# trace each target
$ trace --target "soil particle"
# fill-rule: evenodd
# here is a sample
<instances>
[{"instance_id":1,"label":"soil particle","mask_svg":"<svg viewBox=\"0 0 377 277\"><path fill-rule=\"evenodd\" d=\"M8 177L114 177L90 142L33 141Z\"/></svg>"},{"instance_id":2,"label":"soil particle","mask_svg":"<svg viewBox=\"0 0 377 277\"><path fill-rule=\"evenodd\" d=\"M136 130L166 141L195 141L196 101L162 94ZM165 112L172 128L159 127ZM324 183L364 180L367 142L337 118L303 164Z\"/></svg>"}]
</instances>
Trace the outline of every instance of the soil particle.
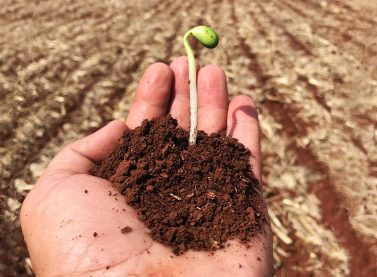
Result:
<instances>
[{"instance_id":1,"label":"soil particle","mask_svg":"<svg viewBox=\"0 0 377 277\"><path fill-rule=\"evenodd\" d=\"M121 232L122 234L126 234L132 232L132 228L128 226L127 226L123 228L122 227Z\"/></svg>"},{"instance_id":2,"label":"soil particle","mask_svg":"<svg viewBox=\"0 0 377 277\"><path fill-rule=\"evenodd\" d=\"M150 230L150 234L153 239L172 248L174 253L178 255L190 249L201 251L212 251L225 247L227 240L236 239L247 245L253 237L263 231L263 226L266 221L265 206L261 193L261 187L251 170L249 160L251 153L235 139L227 137L223 134L212 134L208 136L204 132L198 131L197 145L191 146L188 142L189 133L177 126L177 121L167 116L150 121L145 120L140 127L125 133L118 148L101 163L94 166L91 171L93 175L110 180L118 190L125 197L125 201L136 210L140 219Z\"/></svg>"}]
</instances>

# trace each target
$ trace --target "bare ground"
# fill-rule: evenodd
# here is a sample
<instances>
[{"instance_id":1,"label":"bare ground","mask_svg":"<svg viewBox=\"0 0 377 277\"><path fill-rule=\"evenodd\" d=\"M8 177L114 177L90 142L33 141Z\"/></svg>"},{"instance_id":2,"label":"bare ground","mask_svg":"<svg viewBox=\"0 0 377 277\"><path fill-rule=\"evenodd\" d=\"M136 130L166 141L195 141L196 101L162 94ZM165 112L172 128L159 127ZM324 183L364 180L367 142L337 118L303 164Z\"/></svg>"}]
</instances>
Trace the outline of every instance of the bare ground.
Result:
<instances>
[{"instance_id":1,"label":"bare ground","mask_svg":"<svg viewBox=\"0 0 377 277\"><path fill-rule=\"evenodd\" d=\"M109 0L105 1L49 0L43 1L3 0L0 7L0 182L1 213L0 232L0 276L32 276L31 266L19 227L18 212L23 199L50 160L62 146L99 128L114 118L124 119L139 79L144 69L155 61L169 62L173 57L184 54L180 37L191 27L198 24L209 24L217 29L221 37L221 45L214 51L204 51L198 46L196 53L202 64L217 64L226 70L231 95L244 94L252 95L258 105L262 131L263 165L265 188L274 234L274 265L277 276L372 276L376 274L377 236L377 29L377 5L371 1L337 1L293 0L251 1L247 0L209 1L127 1Z\"/></svg>"}]
</instances>

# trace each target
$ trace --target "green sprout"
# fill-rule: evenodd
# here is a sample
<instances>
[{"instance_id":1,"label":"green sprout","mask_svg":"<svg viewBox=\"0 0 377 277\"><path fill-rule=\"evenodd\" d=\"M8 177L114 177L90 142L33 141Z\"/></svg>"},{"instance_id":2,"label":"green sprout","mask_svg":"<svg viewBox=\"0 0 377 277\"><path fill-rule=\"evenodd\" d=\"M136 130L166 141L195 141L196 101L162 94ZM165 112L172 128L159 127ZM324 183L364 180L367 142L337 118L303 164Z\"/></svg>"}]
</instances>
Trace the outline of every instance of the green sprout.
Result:
<instances>
[{"instance_id":1,"label":"green sprout","mask_svg":"<svg viewBox=\"0 0 377 277\"><path fill-rule=\"evenodd\" d=\"M187 32L184 36L184 46L187 53L189 69L189 80L190 102L190 134L189 141L191 145L196 144L197 132L197 94L196 68L195 60L193 52L187 39L192 35L204 46L211 49L216 47L219 42L219 38L216 32L212 28L205 26L196 26Z\"/></svg>"}]
</instances>

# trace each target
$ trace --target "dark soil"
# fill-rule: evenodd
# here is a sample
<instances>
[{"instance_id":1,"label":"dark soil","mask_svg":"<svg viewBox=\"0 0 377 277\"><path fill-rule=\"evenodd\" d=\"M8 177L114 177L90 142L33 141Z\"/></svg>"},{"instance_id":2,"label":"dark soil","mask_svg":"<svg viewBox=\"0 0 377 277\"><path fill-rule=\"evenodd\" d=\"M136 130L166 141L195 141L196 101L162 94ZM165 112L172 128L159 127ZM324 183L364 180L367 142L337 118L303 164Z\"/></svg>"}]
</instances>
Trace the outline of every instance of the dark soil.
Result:
<instances>
[{"instance_id":1,"label":"dark soil","mask_svg":"<svg viewBox=\"0 0 377 277\"><path fill-rule=\"evenodd\" d=\"M236 239L248 245L251 239L261 232L266 221L265 206L261 192L261 187L251 170L249 159L252 153L234 139L221 134L213 134L209 136L203 132L199 132L196 146L190 146L188 142L189 133L178 127L176 120L168 116L150 121L145 120L141 126L124 134L119 147L100 164L96 165L92 170L93 175L110 180L124 196L127 203L137 210L139 218L150 230L151 237L155 240L171 247L174 253L178 255L189 249L201 251L212 251L224 247L229 239Z\"/></svg>"}]
</instances>

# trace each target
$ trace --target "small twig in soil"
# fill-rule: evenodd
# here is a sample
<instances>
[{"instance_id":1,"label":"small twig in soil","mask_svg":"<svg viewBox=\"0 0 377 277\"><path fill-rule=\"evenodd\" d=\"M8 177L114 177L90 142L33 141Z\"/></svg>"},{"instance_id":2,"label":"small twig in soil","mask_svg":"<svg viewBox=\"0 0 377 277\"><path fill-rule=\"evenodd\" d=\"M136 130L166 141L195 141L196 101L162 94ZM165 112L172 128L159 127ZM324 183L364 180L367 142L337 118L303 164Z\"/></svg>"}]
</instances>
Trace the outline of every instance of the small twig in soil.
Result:
<instances>
[{"instance_id":1,"label":"small twig in soil","mask_svg":"<svg viewBox=\"0 0 377 277\"><path fill-rule=\"evenodd\" d=\"M182 199L182 198L174 194L170 193L169 194L169 195L179 201L183 200Z\"/></svg>"}]
</instances>

